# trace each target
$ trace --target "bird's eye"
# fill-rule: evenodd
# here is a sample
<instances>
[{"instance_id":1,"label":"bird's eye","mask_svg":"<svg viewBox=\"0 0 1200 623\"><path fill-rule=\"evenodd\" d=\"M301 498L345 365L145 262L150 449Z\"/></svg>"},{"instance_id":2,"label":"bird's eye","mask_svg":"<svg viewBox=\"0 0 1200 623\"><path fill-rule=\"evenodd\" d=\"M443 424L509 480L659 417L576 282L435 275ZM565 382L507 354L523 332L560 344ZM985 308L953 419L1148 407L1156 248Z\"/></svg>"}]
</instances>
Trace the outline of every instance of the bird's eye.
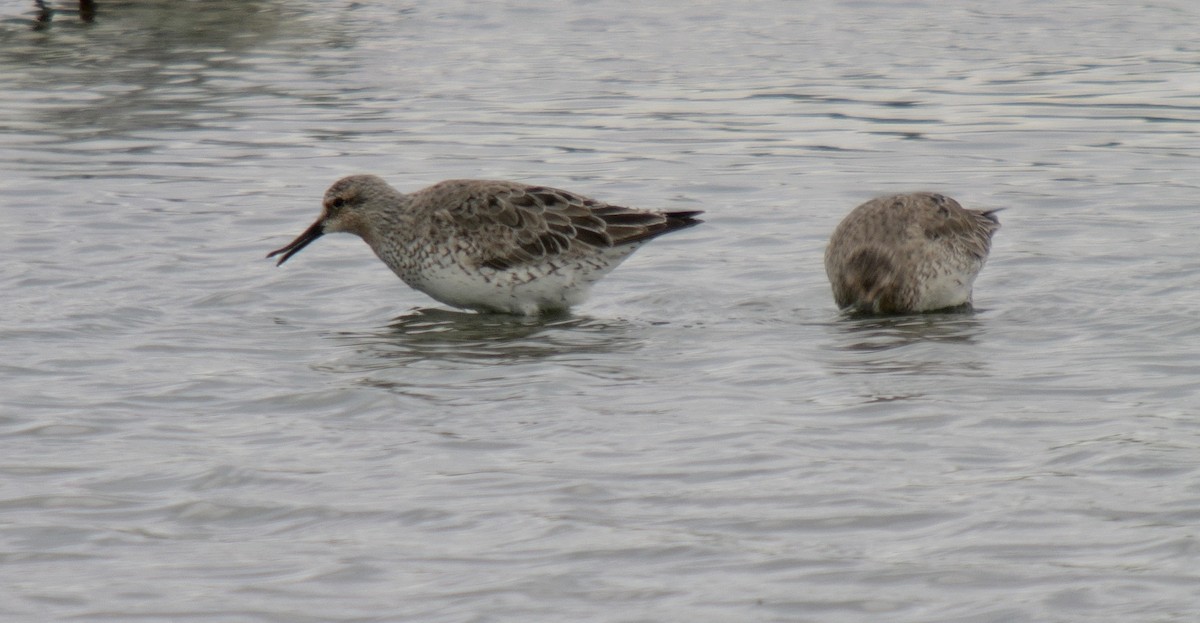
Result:
<instances>
[{"instance_id":1,"label":"bird's eye","mask_svg":"<svg viewBox=\"0 0 1200 623\"><path fill-rule=\"evenodd\" d=\"M339 209L343 208L346 204L346 199L339 197L330 200L330 208L335 209Z\"/></svg>"}]
</instances>

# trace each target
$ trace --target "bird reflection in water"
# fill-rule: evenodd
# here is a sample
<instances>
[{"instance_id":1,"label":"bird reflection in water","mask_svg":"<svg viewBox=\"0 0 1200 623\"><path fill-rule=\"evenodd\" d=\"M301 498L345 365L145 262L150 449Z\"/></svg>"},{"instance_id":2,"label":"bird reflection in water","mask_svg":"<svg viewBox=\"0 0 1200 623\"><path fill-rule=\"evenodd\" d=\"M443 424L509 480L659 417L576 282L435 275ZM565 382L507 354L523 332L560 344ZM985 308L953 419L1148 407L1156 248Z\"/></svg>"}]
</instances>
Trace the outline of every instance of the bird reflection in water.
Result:
<instances>
[{"instance_id":1,"label":"bird reflection in water","mask_svg":"<svg viewBox=\"0 0 1200 623\"><path fill-rule=\"evenodd\" d=\"M636 350L640 342L630 335L631 324L618 319L597 319L565 313L556 315L527 317L502 314L486 314L431 308L419 308L396 318L386 326L371 332L341 332L330 337L352 344L357 354L368 356L370 361L358 360L356 365L363 368L404 366L415 362L482 363L506 364Z\"/></svg>"},{"instance_id":2,"label":"bird reflection in water","mask_svg":"<svg viewBox=\"0 0 1200 623\"><path fill-rule=\"evenodd\" d=\"M898 373L902 374L951 373L957 376L982 375L987 365L978 348L978 340L988 326L974 314L950 313L928 313L905 316L843 318L829 325L835 341L830 350L837 354L829 363L834 372L839 374L862 373ZM972 348L953 348L960 345Z\"/></svg>"}]
</instances>

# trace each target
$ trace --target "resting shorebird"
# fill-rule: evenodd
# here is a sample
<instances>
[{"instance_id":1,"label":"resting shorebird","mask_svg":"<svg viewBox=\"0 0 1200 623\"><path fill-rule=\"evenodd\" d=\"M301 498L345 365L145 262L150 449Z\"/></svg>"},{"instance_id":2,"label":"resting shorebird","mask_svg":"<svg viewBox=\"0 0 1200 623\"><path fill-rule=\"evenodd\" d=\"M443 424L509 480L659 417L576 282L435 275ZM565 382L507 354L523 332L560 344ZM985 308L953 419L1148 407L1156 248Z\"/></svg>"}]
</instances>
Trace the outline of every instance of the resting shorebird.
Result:
<instances>
[{"instance_id":1,"label":"resting shorebird","mask_svg":"<svg viewBox=\"0 0 1200 623\"><path fill-rule=\"evenodd\" d=\"M633 253L643 243L658 236L699 224L700 211L654 212L610 205L568 191L504 181L448 180L406 195L396 190L376 175L353 175L337 181L326 191L320 218L290 244L268 254L268 258L282 253L278 266L325 233L344 232L359 235L388 267L410 286L442 302L460 308L527 315L564 310L586 298L589 287Z\"/></svg>"},{"instance_id":2,"label":"resting shorebird","mask_svg":"<svg viewBox=\"0 0 1200 623\"><path fill-rule=\"evenodd\" d=\"M844 310L876 314L925 312L971 304L973 283L988 257L992 236L1000 226L995 211L967 210L951 198L936 193L913 193L876 198L855 208L835 229L825 253L825 265L837 305Z\"/></svg>"}]
</instances>

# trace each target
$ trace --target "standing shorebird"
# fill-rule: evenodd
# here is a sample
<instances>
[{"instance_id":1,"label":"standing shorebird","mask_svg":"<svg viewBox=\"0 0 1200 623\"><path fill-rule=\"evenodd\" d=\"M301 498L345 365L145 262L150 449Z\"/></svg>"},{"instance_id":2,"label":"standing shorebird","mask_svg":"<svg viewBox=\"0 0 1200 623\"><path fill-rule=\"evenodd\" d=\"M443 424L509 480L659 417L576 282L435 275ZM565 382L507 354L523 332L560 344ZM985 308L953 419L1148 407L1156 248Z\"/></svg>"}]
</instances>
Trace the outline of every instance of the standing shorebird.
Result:
<instances>
[{"instance_id":1,"label":"standing shorebird","mask_svg":"<svg viewBox=\"0 0 1200 623\"><path fill-rule=\"evenodd\" d=\"M951 198L936 193L912 193L877 198L858 206L835 229L825 253L825 265L838 308L861 313L882 314L924 312L971 304L973 283L988 257L992 236L1000 226L995 211L968 210Z\"/></svg>"},{"instance_id":2,"label":"standing shorebird","mask_svg":"<svg viewBox=\"0 0 1200 623\"><path fill-rule=\"evenodd\" d=\"M337 181L325 192L322 212L317 221L291 243L268 254L268 258L282 253L278 266L325 233L344 232L359 235L388 267L410 286L452 306L474 310L528 315L564 310L586 298L589 288L647 241L664 234L697 225L700 211L654 212L610 205L568 191L504 181L448 180L405 195L374 175L353 175Z\"/></svg>"}]
</instances>

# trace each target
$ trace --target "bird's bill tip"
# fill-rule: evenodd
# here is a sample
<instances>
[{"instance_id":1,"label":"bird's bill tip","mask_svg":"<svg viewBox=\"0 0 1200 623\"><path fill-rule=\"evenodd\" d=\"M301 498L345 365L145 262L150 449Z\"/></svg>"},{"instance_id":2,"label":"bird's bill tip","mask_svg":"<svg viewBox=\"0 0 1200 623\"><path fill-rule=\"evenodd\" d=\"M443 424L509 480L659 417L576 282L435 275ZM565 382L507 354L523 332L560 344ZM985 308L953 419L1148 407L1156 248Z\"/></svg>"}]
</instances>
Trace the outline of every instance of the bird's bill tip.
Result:
<instances>
[{"instance_id":1,"label":"bird's bill tip","mask_svg":"<svg viewBox=\"0 0 1200 623\"><path fill-rule=\"evenodd\" d=\"M277 261L276 266L280 266L292 256L317 239L325 233L323 220L318 220L289 244L273 251L267 254L266 258L272 258L282 253L282 257Z\"/></svg>"}]
</instances>

